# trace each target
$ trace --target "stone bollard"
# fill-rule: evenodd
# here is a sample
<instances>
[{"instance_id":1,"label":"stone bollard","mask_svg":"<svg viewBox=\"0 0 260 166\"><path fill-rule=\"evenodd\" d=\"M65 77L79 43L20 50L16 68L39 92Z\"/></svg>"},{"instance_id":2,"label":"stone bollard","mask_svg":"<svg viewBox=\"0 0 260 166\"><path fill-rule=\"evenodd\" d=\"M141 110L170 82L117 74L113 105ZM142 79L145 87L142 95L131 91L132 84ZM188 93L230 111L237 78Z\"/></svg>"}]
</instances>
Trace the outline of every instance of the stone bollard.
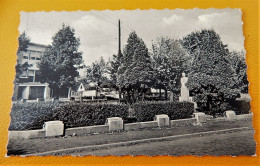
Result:
<instances>
[{"instance_id":1,"label":"stone bollard","mask_svg":"<svg viewBox=\"0 0 260 166\"><path fill-rule=\"evenodd\" d=\"M122 118L118 117L110 117L112 118L107 118L107 122L106 123L109 127L109 131L114 131L123 130L123 122Z\"/></svg>"},{"instance_id":2,"label":"stone bollard","mask_svg":"<svg viewBox=\"0 0 260 166\"><path fill-rule=\"evenodd\" d=\"M236 115L234 111L230 110L229 110L225 112L225 114L228 120L232 120L236 119Z\"/></svg>"},{"instance_id":3,"label":"stone bollard","mask_svg":"<svg viewBox=\"0 0 260 166\"><path fill-rule=\"evenodd\" d=\"M197 123L206 123L206 117L205 113L199 112L195 113L193 113L193 114L197 121Z\"/></svg>"},{"instance_id":4,"label":"stone bollard","mask_svg":"<svg viewBox=\"0 0 260 166\"><path fill-rule=\"evenodd\" d=\"M158 126L161 127L165 127L171 125L169 123L169 119L168 115L164 114L159 114L161 115L156 115L155 117L155 121L159 122L158 123Z\"/></svg>"},{"instance_id":5,"label":"stone bollard","mask_svg":"<svg viewBox=\"0 0 260 166\"><path fill-rule=\"evenodd\" d=\"M47 121L49 122L45 122L44 125L45 131L45 135L46 137L53 136L60 136L64 134L64 125L62 121Z\"/></svg>"}]
</instances>

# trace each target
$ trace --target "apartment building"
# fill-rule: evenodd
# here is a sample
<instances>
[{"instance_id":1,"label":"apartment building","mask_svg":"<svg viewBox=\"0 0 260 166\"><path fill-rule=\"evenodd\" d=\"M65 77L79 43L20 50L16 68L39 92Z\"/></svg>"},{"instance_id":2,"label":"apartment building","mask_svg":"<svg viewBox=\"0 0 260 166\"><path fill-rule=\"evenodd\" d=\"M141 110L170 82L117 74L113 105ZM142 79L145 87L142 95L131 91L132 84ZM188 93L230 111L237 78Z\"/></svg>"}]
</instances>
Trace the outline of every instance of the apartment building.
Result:
<instances>
[{"instance_id":1,"label":"apartment building","mask_svg":"<svg viewBox=\"0 0 260 166\"><path fill-rule=\"evenodd\" d=\"M45 99L49 99L50 97L50 90L48 86L48 83L40 83L38 77L37 73L39 69L37 65L41 60L44 51L47 47L48 46L44 45L33 43L29 43L27 52L21 52L18 54L17 61L18 64L23 64L27 62L30 66L27 71L23 71L19 79L19 82L15 84L13 99L14 101L23 99L28 100L37 100L37 98Z\"/></svg>"}]
</instances>

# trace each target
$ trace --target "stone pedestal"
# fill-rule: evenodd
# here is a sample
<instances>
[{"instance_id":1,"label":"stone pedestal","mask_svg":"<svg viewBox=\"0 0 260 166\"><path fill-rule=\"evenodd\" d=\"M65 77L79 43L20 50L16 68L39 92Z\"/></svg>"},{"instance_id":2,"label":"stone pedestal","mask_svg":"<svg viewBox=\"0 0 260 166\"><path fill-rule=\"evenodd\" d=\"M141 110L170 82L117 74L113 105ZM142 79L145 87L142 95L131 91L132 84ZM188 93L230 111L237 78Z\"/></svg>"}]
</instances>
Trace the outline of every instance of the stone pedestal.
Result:
<instances>
[{"instance_id":1,"label":"stone pedestal","mask_svg":"<svg viewBox=\"0 0 260 166\"><path fill-rule=\"evenodd\" d=\"M60 136L64 134L64 125L62 121L47 121L49 122L45 122L44 125L45 131L45 135L46 137L51 136Z\"/></svg>"},{"instance_id":2,"label":"stone pedestal","mask_svg":"<svg viewBox=\"0 0 260 166\"><path fill-rule=\"evenodd\" d=\"M206 117L205 113L199 112L193 114L197 121L197 123L206 123Z\"/></svg>"},{"instance_id":3,"label":"stone pedestal","mask_svg":"<svg viewBox=\"0 0 260 166\"><path fill-rule=\"evenodd\" d=\"M107 118L107 122L106 123L109 127L109 131L114 131L123 130L123 122L122 118L118 117L110 117L112 118Z\"/></svg>"},{"instance_id":4,"label":"stone pedestal","mask_svg":"<svg viewBox=\"0 0 260 166\"><path fill-rule=\"evenodd\" d=\"M228 120L232 120L236 119L236 115L234 111L230 110L229 110L225 112L225 114Z\"/></svg>"},{"instance_id":5,"label":"stone pedestal","mask_svg":"<svg viewBox=\"0 0 260 166\"><path fill-rule=\"evenodd\" d=\"M162 115L156 115L155 117L155 121L159 122L158 123L158 126L161 127L165 127L171 125L169 123L169 119L168 115L164 114L160 114Z\"/></svg>"}]
</instances>

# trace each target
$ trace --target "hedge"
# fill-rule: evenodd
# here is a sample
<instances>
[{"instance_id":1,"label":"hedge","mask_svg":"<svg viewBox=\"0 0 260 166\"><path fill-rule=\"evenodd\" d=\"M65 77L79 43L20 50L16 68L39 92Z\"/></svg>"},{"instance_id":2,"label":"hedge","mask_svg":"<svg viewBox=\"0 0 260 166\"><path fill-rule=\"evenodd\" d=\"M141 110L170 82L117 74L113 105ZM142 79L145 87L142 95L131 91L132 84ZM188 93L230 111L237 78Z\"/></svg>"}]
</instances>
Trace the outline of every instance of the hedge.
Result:
<instances>
[{"instance_id":1,"label":"hedge","mask_svg":"<svg viewBox=\"0 0 260 166\"><path fill-rule=\"evenodd\" d=\"M244 114L249 114L251 109L250 105L250 101L239 100L235 100L235 101L230 102L228 108L229 110L233 110L237 115Z\"/></svg>"},{"instance_id":2,"label":"hedge","mask_svg":"<svg viewBox=\"0 0 260 166\"><path fill-rule=\"evenodd\" d=\"M41 129L45 121L49 121L56 120L60 120L64 122L66 127L80 127L85 126L100 125L105 124L106 119L110 117L114 117L118 116L124 118L128 117L128 110L126 105L122 104L117 105L115 104L90 103L89 103L54 103L50 102L46 103L14 103L12 107L11 116L11 122L8 130L22 130L37 129Z\"/></svg>"},{"instance_id":3,"label":"hedge","mask_svg":"<svg viewBox=\"0 0 260 166\"><path fill-rule=\"evenodd\" d=\"M191 118L194 111L194 104L189 102L166 102L160 101L162 102L142 102L133 104L132 107L134 109L134 113L133 114L137 119L138 122L150 121L154 120L155 115L162 114L167 114L171 120L180 119Z\"/></svg>"},{"instance_id":4,"label":"hedge","mask_svg":"<svg viewBox=\"0 0 260 166\"><path fill-rule=\"evenodd\" d=\"M65 105L64 105L56 109L55 108L54 119L63 121L66 125L66 127L80 127L87 126L100 125L104 125L106 121L107 118L112 117L118 117L127 118L128 114L128 112L127 105L123 104L116 104L96 103L73 103Z\"/></svg>"},{"instance_id":5,"label":"hedge","mask_svg":"<svg viewBox=\"0 0 260 166\"><path fill-rule=\"evenodd\" d=\"M35 103L37 102L31 103L27 102L25 103L15 103L12 105L12 109L10 114L11 116L11 122L9 128L9 130L20 130L37 129L41 129L45 121L48 121L53 120L53 112L55 108L60 106L62 104L57 102L53 102Z\"/></svg>"}]
</instances>

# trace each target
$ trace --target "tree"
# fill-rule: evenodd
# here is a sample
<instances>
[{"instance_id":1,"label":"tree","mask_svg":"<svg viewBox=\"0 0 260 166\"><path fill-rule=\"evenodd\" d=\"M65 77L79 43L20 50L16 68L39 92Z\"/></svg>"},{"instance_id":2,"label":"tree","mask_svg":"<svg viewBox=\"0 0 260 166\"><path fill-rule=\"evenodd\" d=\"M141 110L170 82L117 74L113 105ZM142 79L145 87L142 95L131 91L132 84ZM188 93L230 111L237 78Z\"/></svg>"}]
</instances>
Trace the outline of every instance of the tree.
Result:
<instances>
[{"instance_id":1,"label":"tree","mask_svg":"<svg viewBox=\"0 0 260 166\"><path fill-rule=\"evenodd\" d=\"M23 33L19 35L18 39L19 45L18 49L17 54L23 51L26 52L27 52L28 45L30 42L30 40L24 31Z\"/></svg>"},{"instance_id":2,"label":"tree","mask_svg":"<svg viewBox=\"0 0 260 166\"><path fill-rule=\"evenodd\" d=\"M18 48L17 55L21 53L22 52L27 52L28 46L29 42L30 44L30 39L26 34L24 31L23 33L19 35L18 40ZM15 65L16 73L14 83L18 83L20 82L20 78L23 72L28 70L28 69L31 65L26 62L22 64L19 64L18 61L16 67Z\"/></svg>"},{"instance_id":3,"label":"tree","mask_svg":"<svg viewBox=\"0 0 260 166\"><path fill-rule=\"evenodd\" d=\"M242 51L233 51L231 52L230 53L230 61L232 65L233 69L234 69L237 76L238 83L237 84L237 88L239 88L242 94L243 93L248 93L248 85L249 83L247 79L247 67L245 59L245 53Z\"/></svg>"},{"instance_id":4,"label":"tree","mask_svg":"<svg viewBox=\"0 0 260 166\"><path fill-rule=\"evenodd\" d=\"M171 90L171 102L173 99L173 94L179 94L180 88L180 83L181 73L183 72L187 72L187 67L189 64L189 57L185 50L182 47L179 41L180 40L177 40L162 37L157 39L157 41L152 44L152 48L153 66L155 70L156 83L155 83L154 87L156 88L163 89L167 92L167 90ZM165 95L165 97L167 97L167 93Z\"/></svg>"},{"instance_id":5,"label":"tree","mask_svg":"<svg viewBox=\"0 0 260 166\"><path fill-rule=\"evenodd\" d=\"M117 73L121 63L123 55L120 51L116 56L114 53L113 58L112 60L109 60L108 71L108 72L110 75L110 79L114 85L115 83L116 85L117 77Z\"/></svg>"},{"instance_id":6,"label":"tree","mask_svg":"<svg viewBox=\"0 0 260 166\"><path fill-rule=\"evenodd\" d=\"M26 62L22 64L18 64L15 66L16 72L14 83L15 81L15 83L19 83L20 81L20 77L22 76L23 72L27 72L28 68L32 66L32 65L27 62Z\"/></svg>"},{"instance_id":7,"label":"tree","mask_svg":"<svg viewBox=\"0 0 260 166\"><path fill-rule=\"evenodd\" d=\"M144 97L145 90L153 84L153 70L152 68L150 55L148 54L148 50L145 44L141 38L137 36L136 32L131 32L127 41L127 43L124 49L121 63L118 69L117 76L117 83L119 87L122 87L123 92L124 90L125 95L129 101L131 100L132 102L139 99L141 95L142 100Z\"/></svg>"},{"instance_id":8,"label":"tree","mask_svg":"<svg viewBox=\"0 0 260 166\"><path fill-rule=\"evenodd\" d=\"M93 82L100 83L108 80L107 75L107 64L103 58L102 56L99 61L93 62L91 66L87 66L86 72L86 76L87 80L90 80L88 81Z\"/></svg>"},{"instance_id":9,"label":"tree","mask_svg":"<svg viewBox=\"0 0 260 166\"><path fill-rule=\"evenodd\" d=\"M52 90L52 96L57 97L63 94L66 94L67 89L73 86L75 82L75 77L79 76L78 68L79 69L83 68L82 52L79 52L78 50L80 43L80 39L75 37L75 30L69 26L63 24L61 29L52 37L52 44L45 51L41 61L38 65L39 69L39 76L40 82L47 82Z\"/></svg>"},{"instance_id":10,"label":"tree","mask_svg":"<svg viewBox=\"0 0 260 166\"><path fill-rule=\"evenodd\" d=\"M239 96L240 91L237 87L238 80L235 71L232 67L229 56L229 50L227 49L227 45L224 45L221 40L219 35L213 30L203 30L199 31L193 32L192 33L183 38L182 45L192 57L192 63L190 66L190 72L188 76L188 80L187 85L189 89L194 96L194 100L195 100L202 111L207 112L211 112L213 115L221 111L218 102L213 102L219 100L223 95L222 103L225 101L233 100Z\"/></svg>"}]
</instances>

